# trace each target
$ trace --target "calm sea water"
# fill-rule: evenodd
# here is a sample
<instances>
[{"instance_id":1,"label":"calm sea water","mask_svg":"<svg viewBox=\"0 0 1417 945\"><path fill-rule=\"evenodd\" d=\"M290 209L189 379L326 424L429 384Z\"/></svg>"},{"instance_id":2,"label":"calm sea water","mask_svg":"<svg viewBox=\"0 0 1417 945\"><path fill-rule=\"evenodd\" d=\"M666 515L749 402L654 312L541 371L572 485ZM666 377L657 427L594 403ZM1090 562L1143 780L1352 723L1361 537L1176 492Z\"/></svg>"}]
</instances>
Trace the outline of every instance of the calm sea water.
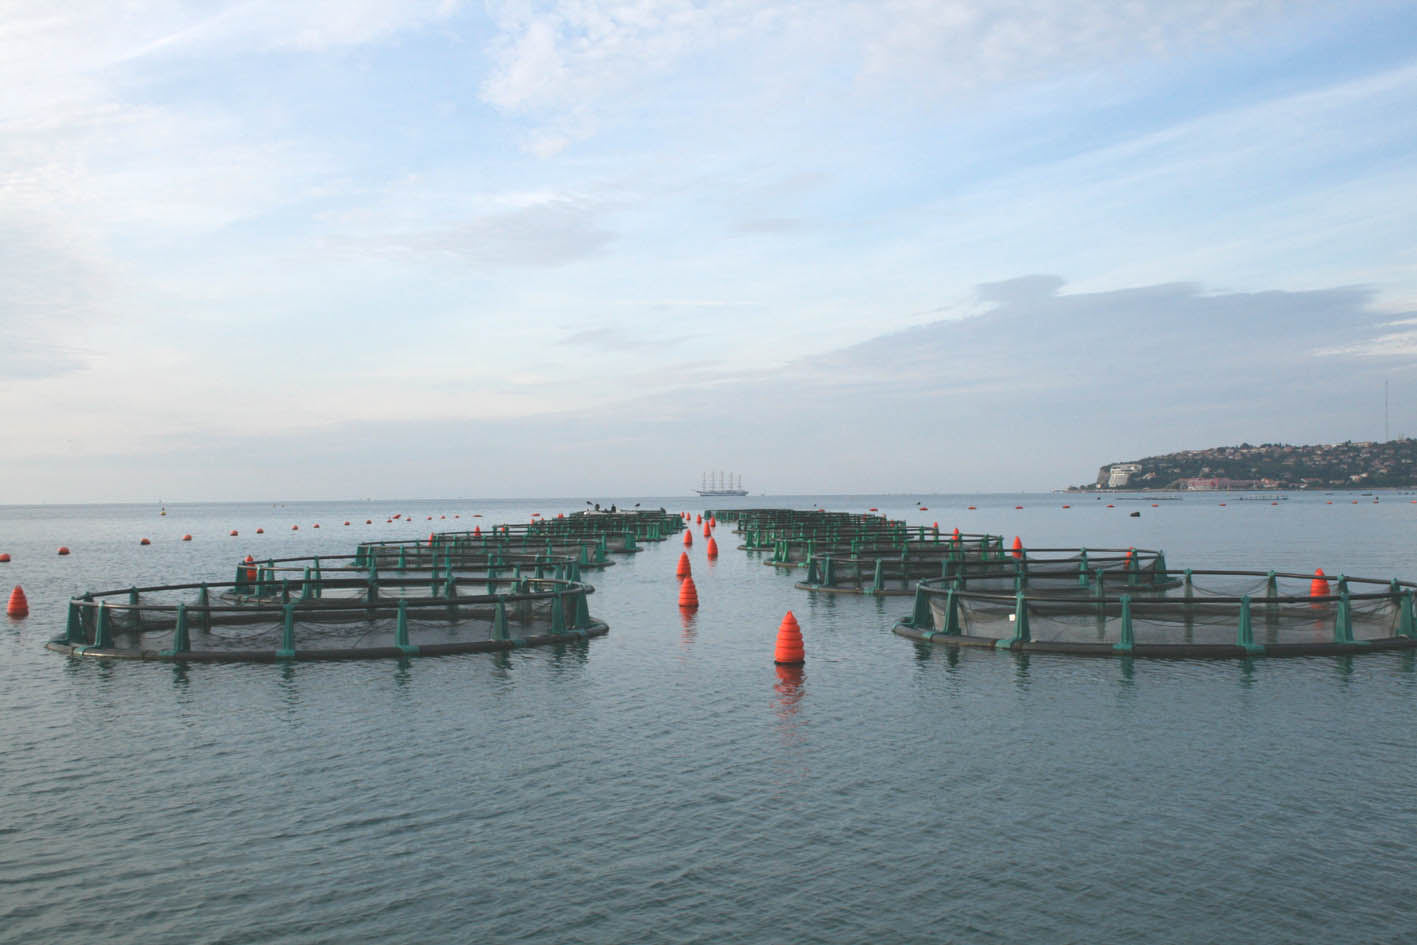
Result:
<instances>
[{"instance_id":1,"label":"calm sea water","mask_svg":"<svg viewBox=\"0 0 1417 945\"><path fill-rule=\"evenodd\" d=\"M0 943L649 942L1412 942L1417 934L1411 891L1417 856L1417 669L1410 654L1219 663L1089 660L919 647L889 632L909 601L808 595L720 532L721 558L708 563L698 533L691 554L702 609L686 620L676 608L678 541L665 542L593 576L592 612L612 625L609 637L563 648L397 662L190 667L65 659L42 648L61 628L69 594L149 583L229 579L238 556L348 553L360 538L405 536L581 508L580 499L168 506L0 507L0 583L25 587L32 616L0 623ZM882 511L917 523L1022 536L1027 545L1161 547L1174 567L1254 567L1417 578L1417 507L1407 495L1338 495L1265 500L1103 501L1077 496L826 496L608 500L698 511L706 502ZM771 662L776 626L790 607L802 623L808 662L800 679L782 679Z\"/></svg>"}]
</instances>

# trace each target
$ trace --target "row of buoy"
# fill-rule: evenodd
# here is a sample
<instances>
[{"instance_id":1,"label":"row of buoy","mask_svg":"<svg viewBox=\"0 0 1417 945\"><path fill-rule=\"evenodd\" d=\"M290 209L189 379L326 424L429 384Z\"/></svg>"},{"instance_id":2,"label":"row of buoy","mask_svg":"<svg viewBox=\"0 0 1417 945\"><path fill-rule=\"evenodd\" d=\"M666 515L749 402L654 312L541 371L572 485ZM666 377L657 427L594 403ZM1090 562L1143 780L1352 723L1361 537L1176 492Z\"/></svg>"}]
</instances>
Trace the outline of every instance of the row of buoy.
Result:
<instances>
[{"instance_id":1,"label":"row of buoy","mask_svg":"<svg viewBox=\"0 0 1417 945\"><path fill-rule=\"evenodd\" d=\"M789 609L780 624L775 645L774 663L780 666L802 666L805 662L804 645L800 627L793 613ZM697 611L699 604L696 585L693 580L691 563L687 552L681 552L674 574L679 581L679 609L686 611ZM718 550L710 529L717 524L712 519L705 523L700 515L697 522L704 525L703 535L708 539L706 554L709 558L717 558ZM692 530L685 528L683 542L686 547L693 546ZM683 518L687 521L689 516L685 512Z\"/></svg>"}]
</instances>

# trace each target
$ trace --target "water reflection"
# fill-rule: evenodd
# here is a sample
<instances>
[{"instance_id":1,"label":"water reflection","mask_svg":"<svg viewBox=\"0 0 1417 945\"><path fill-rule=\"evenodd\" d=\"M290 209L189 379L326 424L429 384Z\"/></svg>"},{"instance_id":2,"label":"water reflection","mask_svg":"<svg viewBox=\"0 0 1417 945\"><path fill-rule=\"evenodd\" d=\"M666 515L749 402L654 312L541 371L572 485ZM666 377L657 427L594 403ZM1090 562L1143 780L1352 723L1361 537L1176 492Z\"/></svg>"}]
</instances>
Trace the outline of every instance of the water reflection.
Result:
<instances>
[{"instance_id":1,"label":"water reflection","mask_svg":"<svg viewBox=\"0 0 1417 945\"><path fill-rule=\"evenodd\" d=\"M800 708L800 704L805 695L805 667L800 665L794 666L775 664L777 680L773 687L775 694L773 705L774 711L778 718L780 731L785 741L789 743L799 741L802 735L796 716Z\"/></svg>"},{"instance_id":2,"label":"water reflection","mask_svg":"<svg viewBox=\"0 0 1417 945\"><path fill-rule=\"evenodd\" d=\"M697 612L680 609L681 643L687 646L691 645L695 642L697 634Z\"/></svg>"},{"instance_id":3,"label":"water reflection","mask_svg":"<svg viewBox=\"0 0 1417 945\"><path fill-rule=\"evenodd\" d=\"M1030 654L1026 651L1010 651L1015 663L1015 685L1021 689L1028 689L1030 682Z\"/></svg>"},{"instance_id":4,"label":"water reflection","mask_svg":"<svg viewBox=\"0 0 1417 945\"><path fill-rule=\"evenodd\" d=\"M397 687L401 688L406 686L411 682L412 676L411 672L412 662L407 656L400 656L395 665L394 681Z\"/></svg>"}]
</instances>

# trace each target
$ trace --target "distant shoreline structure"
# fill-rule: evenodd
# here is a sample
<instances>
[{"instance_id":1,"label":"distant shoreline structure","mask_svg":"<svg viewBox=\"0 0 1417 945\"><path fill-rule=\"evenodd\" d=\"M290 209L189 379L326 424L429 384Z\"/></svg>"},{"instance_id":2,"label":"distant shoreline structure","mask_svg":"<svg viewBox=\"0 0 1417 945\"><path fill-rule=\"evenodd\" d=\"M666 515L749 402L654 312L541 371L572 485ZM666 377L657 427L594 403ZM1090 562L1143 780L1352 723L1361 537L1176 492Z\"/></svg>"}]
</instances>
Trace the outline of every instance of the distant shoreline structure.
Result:
<instances>
[{"instance_id":1,"label":"distant shoreline structure","mask_svg":"<svg viewBox=\"0 0 1417 945\"><path fill-rule=\"evenodd\" d=\"M1157 491L1227 492L1232 491L1410 489L1417 485L1417 439L1402 438L1383 442L1351 442L1318 445L1250 444L1183 451L1101 466L1095 482L1069 487L1068 492Z\"/></svg>"}]
</instances>

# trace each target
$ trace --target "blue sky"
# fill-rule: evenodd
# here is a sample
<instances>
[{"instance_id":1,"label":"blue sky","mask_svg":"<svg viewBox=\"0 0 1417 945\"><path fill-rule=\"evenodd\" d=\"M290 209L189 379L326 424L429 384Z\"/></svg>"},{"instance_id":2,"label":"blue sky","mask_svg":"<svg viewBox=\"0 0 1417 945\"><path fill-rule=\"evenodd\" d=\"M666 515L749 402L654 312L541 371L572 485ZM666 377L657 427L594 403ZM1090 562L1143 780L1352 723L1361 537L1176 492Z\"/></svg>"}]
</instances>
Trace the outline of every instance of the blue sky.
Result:
<instances>
[{"instance_id":1,"label":"blue sky","mask_svg":"<svg viewBox=\"0 0 1417 945\"><path fill-rule=\"evenodd\" d=\"M395 2L9 5L0 21L0 393L7 407L0 502L685 493L706 469L739 469L753 492L1042 490L1091 479L1099 463L1244 440L1310 442L1382 437L1382 383L1391 389L1393 435L1417 433L1417 12L1410 4L1057 0L926 2Z\"/></svg>"}]
</instances>

